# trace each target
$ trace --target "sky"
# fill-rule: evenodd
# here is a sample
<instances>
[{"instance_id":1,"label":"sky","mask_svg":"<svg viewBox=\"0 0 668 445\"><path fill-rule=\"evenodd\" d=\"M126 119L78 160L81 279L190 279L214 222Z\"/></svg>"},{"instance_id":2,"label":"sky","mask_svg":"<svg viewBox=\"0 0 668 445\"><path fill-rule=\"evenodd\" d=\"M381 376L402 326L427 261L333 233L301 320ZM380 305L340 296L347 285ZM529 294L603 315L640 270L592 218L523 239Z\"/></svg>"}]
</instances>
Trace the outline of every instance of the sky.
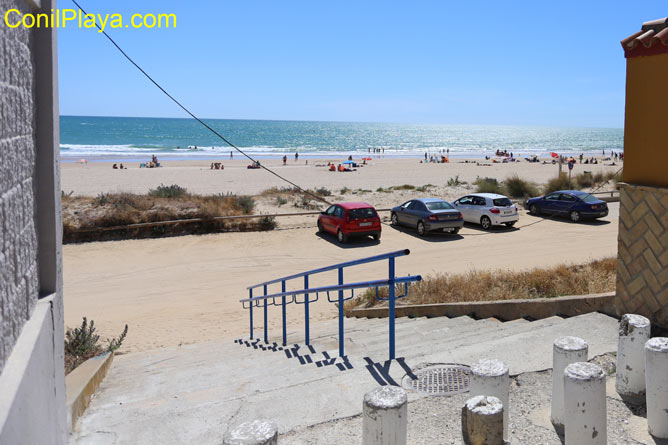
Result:
<instances>
[{"instance_id":1,"label":"sky","mask_svg":"<svg viewBox=\"0 0 668 445\"><path fill-rule=\"evenodd\" d=\"M624 114L625 61L619 41L640 29L642 22L668 16L665 0L637 2L605 1L445 1L337 1L315 0L303 1L217 0L201 1L141 0L78 0L89 13L122 14L126 21L133 13L172 13L177 16L175 29L106 29L126 52L173 95L203 118L477 124L595 127L623 127ZM58 31L60 106L61 115L183 117L187 116L134 68L97 30L69 26ZM58 8L76 8L70 0L58 0Z\"/></svg>"}]
</instances>

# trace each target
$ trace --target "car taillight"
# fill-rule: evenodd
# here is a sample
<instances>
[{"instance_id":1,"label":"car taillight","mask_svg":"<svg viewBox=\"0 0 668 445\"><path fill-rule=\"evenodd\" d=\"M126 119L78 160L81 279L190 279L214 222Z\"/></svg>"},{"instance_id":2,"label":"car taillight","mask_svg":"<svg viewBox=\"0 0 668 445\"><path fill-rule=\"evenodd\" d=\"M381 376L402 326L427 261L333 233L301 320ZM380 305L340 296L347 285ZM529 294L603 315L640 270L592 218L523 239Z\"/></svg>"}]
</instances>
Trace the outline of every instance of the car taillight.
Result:
<instances>
[{"instance_id":1,"label":"car taillight","mask_svg":"<svg viewBox=\"0 0 668 445\"><path fill-rule=\"evenodd\" d=\"M457 215L457 219L462 219L463 217L463 215L459 212Z\"/></svg>"},{"instance_id":2,"label":"car taillight","mask_svg":"<svg viewBox=\"0 0 668 445\"><path fill-rule=\"evenodd\" d=\"M494 214L499 214L500 212L501 211L497 208L492 208L491 207L490 212Z\"/></svg>"},{"instance_id":3,"label":"car taillight","mask_svg":"<svg viewBox=\"0 0 668 445\"><path fill-rule=\"evenodd\" d=\"M439 218L435 215L430 215L428 218L429 221L437 221L438 219Z\"/></svg>"},{"instance_id":4,"label":"car taillight","mask_svg":"<svg viewBox=\"0 0 668 445\"><path fill-rule=\"evenodd\" d=\"M594 210L595 210L599 207L596 205L591 205L590 208Z\"/></svg>"}]
</instances>

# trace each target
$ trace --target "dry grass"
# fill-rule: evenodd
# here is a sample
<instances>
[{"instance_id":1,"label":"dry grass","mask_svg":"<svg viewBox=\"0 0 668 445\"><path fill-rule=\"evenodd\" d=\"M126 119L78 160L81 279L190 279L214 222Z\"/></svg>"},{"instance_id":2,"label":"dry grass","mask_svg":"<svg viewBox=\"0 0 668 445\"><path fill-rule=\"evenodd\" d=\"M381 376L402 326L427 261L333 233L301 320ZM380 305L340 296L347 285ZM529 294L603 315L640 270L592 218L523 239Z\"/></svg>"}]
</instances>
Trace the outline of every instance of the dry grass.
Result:
<instances>
[{"instance_id":1,"label":"dry grass","mask_svg":"<svg viewBox=\"0 0 668 445\"><path fill-rule=\"evenodd\" d=\"M423 304L537 298L548 298L560 296L607 292L615 289L616 269L616 258L607 258L580 265L561 265L550 268L537 268L526 271L473 271L462 274L444 274L429 278L410 286L408 296L400 301L404 304ZM369 307L379 304L375 299L375 290L367 290L365 293L347 302L346 309L357 307ZM387 289L381 289L380 296L387 296ZM403 293L403 287L397 289L398 294Z\"/></svg>"},{"instance_id":2,"label":"dry grass","mask_svg":"<svg viewBox=\"0 0 668 445\"><path fill-rule=\"evenodd\" d=\"M64 195L62 199L63 215L63 236L65 242L169 236L190 233L205 233L229 230L265 230L273 228L269 221L255 220L240 220L236 222L226 222L213 219L218 216L233 216L253 213L254 201L251 197L234 195L211 195L205 196L182 193L175 197L163 197L150 194L144 195L125 193L103 194L94 197L75 197ZM200 218L204 222L159 226L142 229L100 232L89 230L142 223L167 221Z\"/></svg>"}]
</instances>

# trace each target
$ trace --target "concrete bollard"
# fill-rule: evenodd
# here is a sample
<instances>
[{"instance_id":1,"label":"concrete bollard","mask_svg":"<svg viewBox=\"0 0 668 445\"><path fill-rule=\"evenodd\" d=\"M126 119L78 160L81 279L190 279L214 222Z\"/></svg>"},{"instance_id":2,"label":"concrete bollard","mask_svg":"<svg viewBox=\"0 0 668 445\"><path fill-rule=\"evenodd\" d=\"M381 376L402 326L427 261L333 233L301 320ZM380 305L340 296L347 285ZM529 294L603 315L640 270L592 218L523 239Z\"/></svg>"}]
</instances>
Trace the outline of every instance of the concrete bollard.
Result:
<instances>
[{"instance_id":1,"label":"concrete bollard","mask_svg":"<svg viewBox=\"0 0 668 445\"><path fill-rule=\"evenodd\" d=\"M647 414L648 429L650 434L657 438L664 439L668 439L668 337L655 337L646 342L645 349L645 366L646 388Z\"/></svg>"},{"instance_id":2,"label":"concrete bollard","mask_svg":"<svg viewBox=\"0 0 668 445\"><path fill-rule=\"evenodd\" d=\"M277 426L274 422L267 420L253 420L255 421L244 422L232 430L228 431L224 437L223 445L276 445L278 442L278 430Z\"/></svg>"},{"instance_id":3,"label":"concrete bollard","mask_svg":"<svg viewBox=\"0 0 668 445\"><path fill-rule=\"evenodd\" d=\"M616 364L616 392L626 401L638 404L645 404L645 353L644 348L647 341L650 337L650 321L645 317L633 314L625 314L620 321L619 328L618 348Z\"/></svg>"},{"instance_id":4,"label":"concrete bollard","mask_svg":"<svg viewBox=\"0 0 668 445\"><path fill-rule=\"evenodd\" d=\"M394 386L383 386L368 392L364 395L363 410L363 445L405 445L407 440L407 395L404 389Z\"/></svg>"},{"instance_id":5,"label":"concrete bollard","mask_svg":"<svg viewBox=\"0 0 668 445\"><path fill-rule=\"evenodd\" d=\"M551 421L558 434L564 435L564 370L569 364L577 362L586 362L588 359L588 345L586 341L577 337L567 336L556 339L553 344L553 365L552 382Z\"/></svg>"},{"instance_id":6,"label":"concrete bollard","mask_svg":"<svg viewBox=\"0 0 668 445\"><path fill-rule=\"evenodd\" d=\"M564 372L564 377L565 443L569 445L605 445L607 441L606 398L605 373L602 368L594 364L583 362L568 364Z\"/></svg>"},{"instance_id":7,"label":"concrete bollard","mask_svg":"<svg viewBox=\"0 0 668 445\"><path fill-rule=\"evenodd\" d=\"M467 401L462 409L462 427L463 443L467 445L504 445L503 433L504 429L504 408L502 402L497 397L480 395L472 398Z\"/></svg>"},{"instance_id":8,"label":"concrete bollard","mask_svg":"<svg viewBox=\"0 0 668 445\"><path fill-rule=\"evenodd\" d=\"M495 397L501 400L504 408L503 413L504 423L503 427L504 431L503 437L505 441L508 441L509 409L509 369L502 361L494 359L481 359L471 367L470 386L470 392L471 396L485 395Z\"/></svg>"}]
</instances>

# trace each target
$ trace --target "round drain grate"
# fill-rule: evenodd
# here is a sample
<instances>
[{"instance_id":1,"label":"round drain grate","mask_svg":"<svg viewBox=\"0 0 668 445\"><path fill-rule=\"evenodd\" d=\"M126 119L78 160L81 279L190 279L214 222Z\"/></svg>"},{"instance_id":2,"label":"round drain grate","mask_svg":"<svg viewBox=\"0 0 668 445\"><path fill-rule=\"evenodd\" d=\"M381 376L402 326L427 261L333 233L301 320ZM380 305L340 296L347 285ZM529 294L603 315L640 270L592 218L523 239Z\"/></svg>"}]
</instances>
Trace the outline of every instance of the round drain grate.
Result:
<instances>
[{"instance_id":1,"label":"round drain grate","mask_svg":"<svg viewBox=\"0 0 668 445\"><path fill-rule=\"evenodd\" d=\"M469 381L470 371L469 367L463 365L447 364L442 365L431 365L414 372L413 376L407 374L402 381L402 387L425 394L432 395L451 395L463 393L469 391Z\"/></svg>"}]
</instances>

